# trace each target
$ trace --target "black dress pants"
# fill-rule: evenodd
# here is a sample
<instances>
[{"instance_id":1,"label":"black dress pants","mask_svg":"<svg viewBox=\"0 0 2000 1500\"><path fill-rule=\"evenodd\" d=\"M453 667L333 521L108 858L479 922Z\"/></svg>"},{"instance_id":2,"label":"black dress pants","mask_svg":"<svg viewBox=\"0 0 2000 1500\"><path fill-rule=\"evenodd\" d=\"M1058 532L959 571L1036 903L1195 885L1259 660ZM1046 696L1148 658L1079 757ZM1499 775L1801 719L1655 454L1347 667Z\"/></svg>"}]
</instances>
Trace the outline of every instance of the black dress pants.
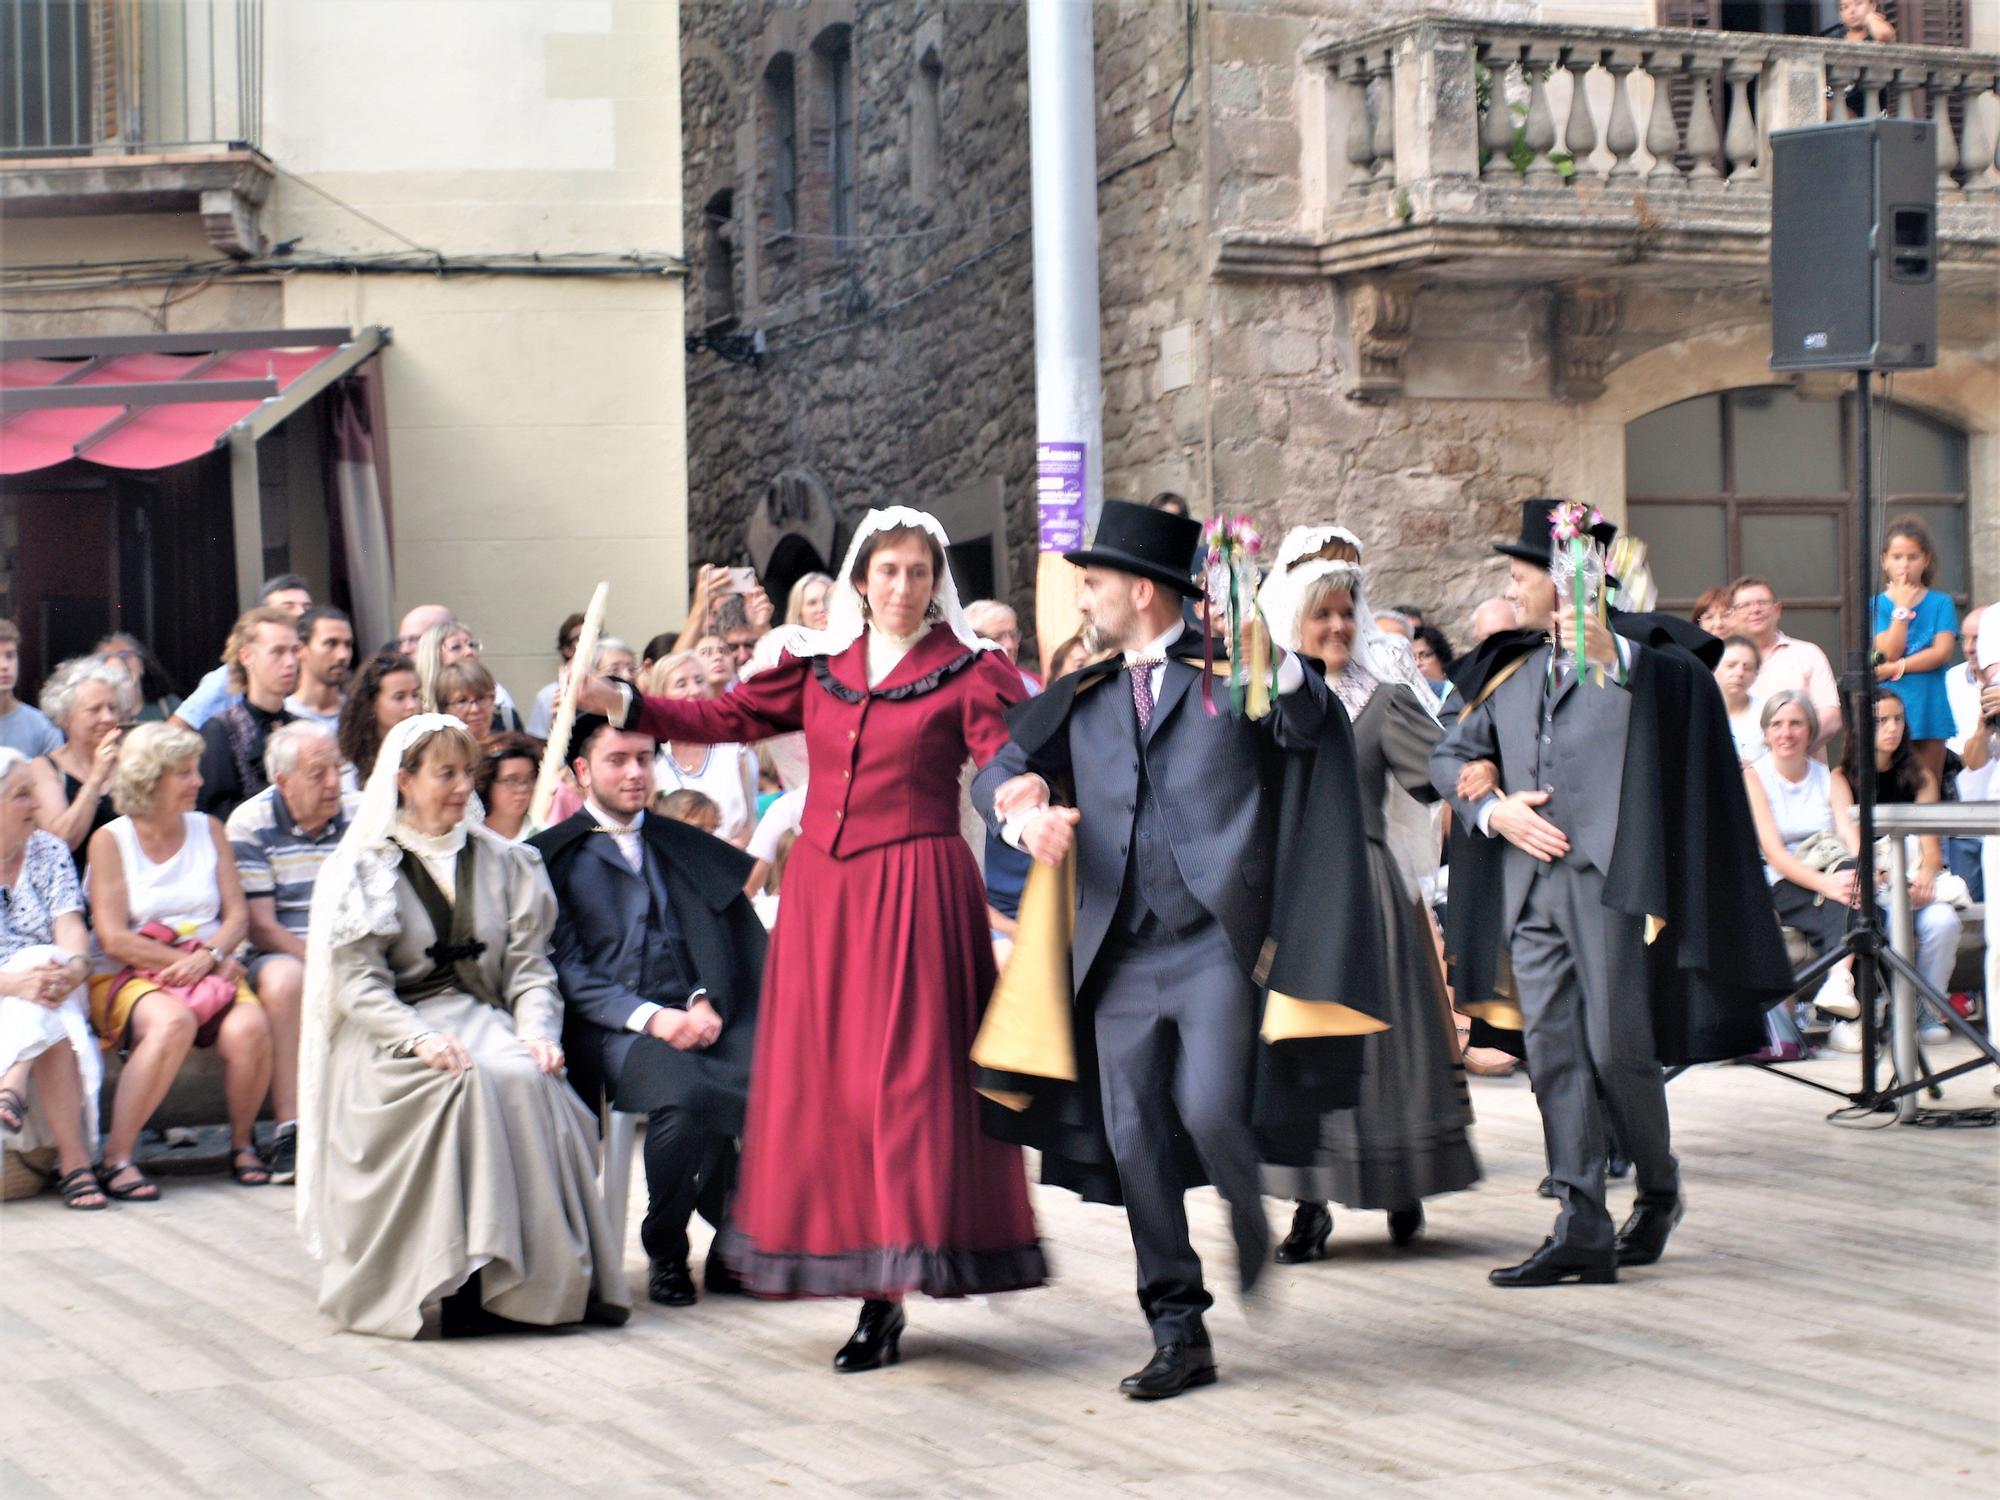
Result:
<instances>
[{"instance_id":1,"label":"black dress pants","mask_svg":"<svg viewBox=\"0 0 2000 1500\"><path fill-rule=\"evenodd\" d=\"M649 1202L641 1228L642 1244L651 1262L685 1263L689 1252L688 1228L691 1215L697 1209L712 1227L722 1228L736 1176L737 1150L734 1139L706 1128L695 1112L669 1105L649 1112L643 1155Z\"/></svg>"}]
</instances>

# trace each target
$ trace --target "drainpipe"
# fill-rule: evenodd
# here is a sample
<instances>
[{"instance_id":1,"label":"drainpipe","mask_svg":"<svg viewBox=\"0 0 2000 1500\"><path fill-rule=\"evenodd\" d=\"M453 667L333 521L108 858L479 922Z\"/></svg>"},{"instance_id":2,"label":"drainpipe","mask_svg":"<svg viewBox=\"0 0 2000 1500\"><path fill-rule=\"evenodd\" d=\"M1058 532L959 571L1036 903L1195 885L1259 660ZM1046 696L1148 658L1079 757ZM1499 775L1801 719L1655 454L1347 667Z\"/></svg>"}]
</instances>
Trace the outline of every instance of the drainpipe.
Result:
<instances>
[{"instance_id":1,"label":"drainpipe","mask_svg":"<svg viewBox=\"0 0 2000 1500\"><path fill-rule=\"evenodd\" d=\"M1030 93L1036 388L1037 487L1039 546L1035 618L1044 669L1052 648L1074 633L1080 620L1075 606L1076 572L1060 555L1083 545L1103 503L1103 471L1093 16L1090 0L1027 0Z\"/></svg>"}]
</instances>

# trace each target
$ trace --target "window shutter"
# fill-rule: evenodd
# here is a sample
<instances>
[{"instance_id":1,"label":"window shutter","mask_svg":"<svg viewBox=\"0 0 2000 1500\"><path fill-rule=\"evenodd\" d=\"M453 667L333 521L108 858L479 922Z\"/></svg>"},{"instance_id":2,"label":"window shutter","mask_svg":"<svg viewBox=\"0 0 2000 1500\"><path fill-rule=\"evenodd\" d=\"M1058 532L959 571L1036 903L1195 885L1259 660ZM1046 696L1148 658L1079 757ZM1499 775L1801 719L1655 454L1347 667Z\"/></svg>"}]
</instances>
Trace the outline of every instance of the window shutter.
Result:
<instances>
[{"instance_id":1,"label":"window shutter","mask_svg":"<svg viewBox=\"0 0 2000 1500\"><path fill-rule=\"evenodd\" d=\"M1881 11L1896 26L1898 43L1945 47L1965 48L1969 42L1968 0L1882 0Z\"/></svg>"}]
</instances>

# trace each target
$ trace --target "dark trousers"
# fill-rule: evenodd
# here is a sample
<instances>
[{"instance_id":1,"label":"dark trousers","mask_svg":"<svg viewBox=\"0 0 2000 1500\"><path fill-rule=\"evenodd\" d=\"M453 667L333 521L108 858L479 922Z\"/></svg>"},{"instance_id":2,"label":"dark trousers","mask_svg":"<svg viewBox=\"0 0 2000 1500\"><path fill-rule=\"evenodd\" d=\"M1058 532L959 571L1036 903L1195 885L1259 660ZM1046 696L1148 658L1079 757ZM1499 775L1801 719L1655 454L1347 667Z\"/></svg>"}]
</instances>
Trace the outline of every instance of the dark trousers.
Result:
<instances>
[{"instance_id":1,"label":"dark trousers","mask_svg":"<svg viewBox=\"0 0 2000 1500\"><path fill-rule=\"evenodd\" d=\"M1837 902L1827 900L1819 894L1781 878L1770 887L1773 905L1781 925L1793 928L1805 936L1815 956L1822 955L1842 942L1853 914L1851 909Z\"/></svg>"},{"instance_id":2,"label":"dark trousers","mask_svg":"<svg viewBox=\"0 0 2000 1500\"><path fill-rule=\"evenodd\" d=\"M1105 1125L1120 1178L1137 1259L1139 1302L1158 1343L1208 1344L1201 1314L1212 1304L1188 1231L1182 1160L1190 1144L1209 1180L1229 1205L1243 1285L1253 1282L1269 1253L1269 1230L1263 1207L1257 1152L1248 1111L1257 1023L1256 991L1217 924L1212 922L1178 939L1156 925L1138 939L1108 938L1086 986L1086 1002L1093 1007Z\"/></svg>"},{"instance_id":3,"label":"dark trousers","mask_svg":"<svg viewBox=\"0 0 2000 1500\"><path fill-rule=\"evenodd\" d=\"M1524 1019L1527 1060L1543 1125L1552 1182L1560 1207L1554 1238L1574 1250L1609 1251L1616 1235L1605 1201L1607 1117L1634 1164L1641 1200L1669 1201L1679 1193L1678 1167L1672 1154L1663 1073L1654 1051L1642 919L1603 906L1604 877L1596 870L1557 862L1538 869L1511 938L1510 951Z\"/></svg>"},{"instance_id":4,"label":"dark trousers","mask_svg":"<svg viewBox=\"0 0 2000 1500\"><path fill-rule=\"evenodd\" d=\"M689 1254L688 1224L696 1209L710 1225L718 1229L723 1225L736 1175L737 1151L734 1139L706 1129L695 1114L679 1107L663 1107L649 1112L643 1154L649 1201L641 1229L642 1245L653 1262L683 1263Z\"/></svg>"}]
</instances>

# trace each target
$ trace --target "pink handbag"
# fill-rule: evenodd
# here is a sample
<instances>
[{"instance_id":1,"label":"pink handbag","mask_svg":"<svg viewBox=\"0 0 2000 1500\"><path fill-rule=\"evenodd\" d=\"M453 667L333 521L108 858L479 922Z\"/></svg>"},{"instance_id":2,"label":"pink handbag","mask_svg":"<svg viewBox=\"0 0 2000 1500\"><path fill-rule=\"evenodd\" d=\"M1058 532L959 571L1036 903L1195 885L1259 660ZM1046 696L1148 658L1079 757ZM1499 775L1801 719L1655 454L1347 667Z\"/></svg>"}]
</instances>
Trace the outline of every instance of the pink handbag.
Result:
<instances>
[{"instance_id":1,"label":"pink handbag","mask_svg":"<svg viewBox=\"0 0 2000 1500\"><path fill-rule=\"evenodd\" d=\"M198 1027L205 1027L225 1013L236 1001L236 986L218 975L209 974L190 987L159 985L160 991L182 1000L194 1014ZM192 938L182 939L170 928L161 922L149 922L136 930L136 935L165 944L187 954L205 951L204 945ZM118 974L111 991L114 996L132 979L156 979L153 973L129 967Z\"/></svg>"}]
</instances>

